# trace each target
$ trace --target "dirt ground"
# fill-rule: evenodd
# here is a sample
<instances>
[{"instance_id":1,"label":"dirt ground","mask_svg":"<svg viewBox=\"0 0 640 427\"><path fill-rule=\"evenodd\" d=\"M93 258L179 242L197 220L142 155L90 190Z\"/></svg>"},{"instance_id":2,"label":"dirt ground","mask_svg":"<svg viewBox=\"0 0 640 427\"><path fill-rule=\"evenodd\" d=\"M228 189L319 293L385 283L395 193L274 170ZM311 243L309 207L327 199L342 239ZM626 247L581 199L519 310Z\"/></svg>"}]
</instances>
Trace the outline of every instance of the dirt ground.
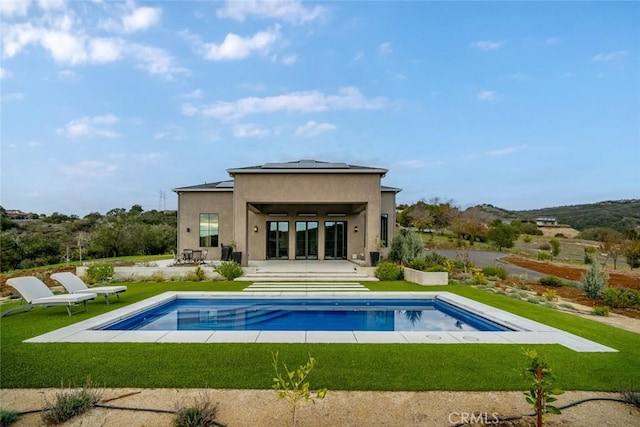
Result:
<instances>
[{"instance_id":1,"label":"dirt ground","mask_svg":"<svg viewBox=\"0 0 640 427\"><path fill-rule=\"evenodd\" d=\"M297 426L419 426L430 427L455 425L464 420L475 420L475 424L495 425L496 417L520 416L532 412L521 392L369 392L329 391L325 399L313 404L309 403L298 410ZM205 393L218 408L216 421L226 426L255 426L266 427L291 425L291 411L273 390L206 390L184 389L106 389L103 394L103 400L112 399L107 405L132 408L175 410L177 405L190 406ZM551 415L545 425L552 426L640 426L640 409L628 404L609 401L591 401L563 410L561 415ZM94 408L87 413L63 424L68 427L172 426L173 415L153 412ZM41 408L45 397L51 401L54 391L48 390L0 390L2 406L21 410ZM559 406L594 397L619 398L617 394L573 391L559 396ZM14 427L42 426L41 414L35 413L21 417ZM531 417L514 423L500 425L533 425Z\"/></svg>"},{"instance_id":2,"label":"dirt ground","mask_svg":"<svg viewBox=\"0 0 640 427\"><path fill-rule=\"evenodd\" d=\"M527 258L512 256L504 258L505 261L518 266L565 279L575 281L581 281L588 267L568 264L535 261ZM529 283L529 286L533 288L540 296L548 289L553 289L560 298L567 301L590 307L603 305L602 301L592 299L587 297L582 290L572 287L549 288L535 283ZM609 276L609 280L608 285L614 287L628 288L640 290L640 270L614 270L609 267L604 270ZM640 319L640 309L611 309L612 312L622 315L635 318Z\"/></svg>"}]
</instances>

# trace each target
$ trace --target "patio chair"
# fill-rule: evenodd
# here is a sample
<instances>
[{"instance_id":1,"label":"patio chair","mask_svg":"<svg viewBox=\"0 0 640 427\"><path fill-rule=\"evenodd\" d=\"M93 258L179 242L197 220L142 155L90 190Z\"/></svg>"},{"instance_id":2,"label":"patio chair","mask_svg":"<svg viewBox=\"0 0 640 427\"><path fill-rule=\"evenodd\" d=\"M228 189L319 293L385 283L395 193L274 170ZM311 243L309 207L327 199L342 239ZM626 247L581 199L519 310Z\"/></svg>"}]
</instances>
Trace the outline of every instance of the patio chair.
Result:
<instances>
[{"instance_id":1,"label":"patio chair","mask_svg":"<svg viewBox=\"0 0 640 427\"><path fill-rule=\"evenodd\" d=\"M54 295L52 291L39 278L32 276L26 276L24 277L17 277L8 279L7 284L15 289L21 296L24 304L10 309L2 313L0 317L4 317L13 312L21 310L28 311L37 306L45 306L43 307L62 305L66 307L69 317L73 314L70 309L70 307L80 303L84 303L84 311L88 311L87 301L95 299L98 294L89 292L80 294L66 294Z\"/></svg>"},{"instance_id":2,"label":"patio chair","mask_svg":"<svg viewBox=\"0 0 640 427\"><path fill-rule=\"evenodd\" d=\"M88 287L82 279L70 272L52 273L51 278L61 284L70 294L93 293L105 297L106 303L109 304L108 296L115 295L120 301L120 293L127 291L127 286L116 286Z\"/></svg>"}]
</instances>

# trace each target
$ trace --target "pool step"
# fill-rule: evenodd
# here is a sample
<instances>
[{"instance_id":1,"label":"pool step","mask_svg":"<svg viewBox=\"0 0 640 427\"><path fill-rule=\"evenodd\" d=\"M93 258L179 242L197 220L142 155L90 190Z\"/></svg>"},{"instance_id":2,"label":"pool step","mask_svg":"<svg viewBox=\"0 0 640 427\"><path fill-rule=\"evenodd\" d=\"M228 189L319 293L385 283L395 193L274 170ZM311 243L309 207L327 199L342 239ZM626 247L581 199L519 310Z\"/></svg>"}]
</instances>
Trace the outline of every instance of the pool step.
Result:
<instances>
[{"instance_id":1,"label":"pool step","mask_svg":"<svg viewBox=\"0 0 640 427\"><path fill-rule=\"evenodd\" d=\"M235 279L235 281L270 282L288 282L290 281L316 283L327 282L351 282L378 281L376 277L369 276L363 273L353 272L333 272L293 271L289 272L281 271L259 271L254 273L249 273Z\"/></svg>"},{"instance_id":2,"label":"pool step","mask_svg":"<svg viewBox=\"0 0 640 427\"><path fill-rule=\"evenodd\" d=\"M369 291L369 289L359 283L343 283L319 282L315 283L311 282L256 282L242 290L245 292L354 292Z\"/></svg>"}]
</instances>

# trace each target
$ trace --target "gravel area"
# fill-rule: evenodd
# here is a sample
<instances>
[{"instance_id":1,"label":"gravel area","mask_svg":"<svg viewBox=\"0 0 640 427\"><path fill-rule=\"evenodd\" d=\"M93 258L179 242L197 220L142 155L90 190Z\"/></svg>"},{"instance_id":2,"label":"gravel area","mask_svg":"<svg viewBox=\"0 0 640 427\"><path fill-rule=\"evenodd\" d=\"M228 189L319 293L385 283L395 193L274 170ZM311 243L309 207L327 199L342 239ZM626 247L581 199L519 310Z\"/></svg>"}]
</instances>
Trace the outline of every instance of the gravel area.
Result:
<instances>
[{"instance_id":1,"label":"gravel area","mask_svg":"<svg viewBox=\"0 0 640 427\"><path fill-rule=\"evenodd\" d=\"M310 403L298 410L297 426L452 426L474 413L475 424L493 424L495 416L512 416L530 413L532 409L526 404L522 392L371 392L329 391L325 399L314 404ZM284 426L291 422L289 407L271 390L207 390L185 389L106 389L102 396L103 400L114 399L105 404L124 407L174 410L179 403L190 405L205 392L218 408L217 422L229 426ZM640 425L640 409L628 404L604 401L593 401L565 409L561 415L550 416L545 426L627 426ZM141 426L172 426L172 414L111 409L95 408L87 413L67 422L63 426L104 427ZM0 400L4 408L23 410L42 408L45 397L51 401L56 390L52 389L15 390L0 390ZM559 406L583 399L597 397L618 398L618 394L572 391L560 396ZM41 414L22 415L14 426L42 426ZM514 425L529 425L525 420Z\"/></svg>"}]
</instances>

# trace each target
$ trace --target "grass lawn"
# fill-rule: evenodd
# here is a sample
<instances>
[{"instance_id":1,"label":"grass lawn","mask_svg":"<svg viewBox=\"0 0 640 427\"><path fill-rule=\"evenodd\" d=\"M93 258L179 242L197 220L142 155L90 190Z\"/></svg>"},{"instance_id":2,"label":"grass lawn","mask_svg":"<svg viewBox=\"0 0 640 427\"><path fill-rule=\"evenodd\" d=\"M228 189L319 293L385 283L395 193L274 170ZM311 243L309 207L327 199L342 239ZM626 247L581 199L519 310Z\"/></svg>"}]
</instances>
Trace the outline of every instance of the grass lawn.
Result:
<instances>
[{"instance_id":1,"label":"grass lawn","mask_svg":"<svg viewBox=\"0 0 640 427\"><path fill-rule=\"evenodd\" d=\"M129 290L121 296L123 301L106 306L101 298L89 304L91 311L68 317L63 307L35 308L30 312L2 318L0 325L0 388L58 387L69 384L82 385L89 377L93 383L108 387L249 388L270 389L272 382L271 353L278 351L281 359L291 367L296 367L306 362L309 354L319 361L311 376L311 387L326 387L331 390L480 390L523 390L527 386L521 374L526 364L524 349L535 349L548 360L557 377L557 386L567 390L591 390L614 391L640 383L640 335L544 307L460 285L427 288L403 282L366 283L374 291L410 291L445 290L556 327L619 350L619 353L578 353L559 345L431 344L252 344L241 343L209 344L102 343L23 343L24 340L169 290L234 291L243 289L248 283L218 282L168 282L164 283L128 283ZM12 305L2 305L4 311Z\"/></svg>"}]
</instances>

